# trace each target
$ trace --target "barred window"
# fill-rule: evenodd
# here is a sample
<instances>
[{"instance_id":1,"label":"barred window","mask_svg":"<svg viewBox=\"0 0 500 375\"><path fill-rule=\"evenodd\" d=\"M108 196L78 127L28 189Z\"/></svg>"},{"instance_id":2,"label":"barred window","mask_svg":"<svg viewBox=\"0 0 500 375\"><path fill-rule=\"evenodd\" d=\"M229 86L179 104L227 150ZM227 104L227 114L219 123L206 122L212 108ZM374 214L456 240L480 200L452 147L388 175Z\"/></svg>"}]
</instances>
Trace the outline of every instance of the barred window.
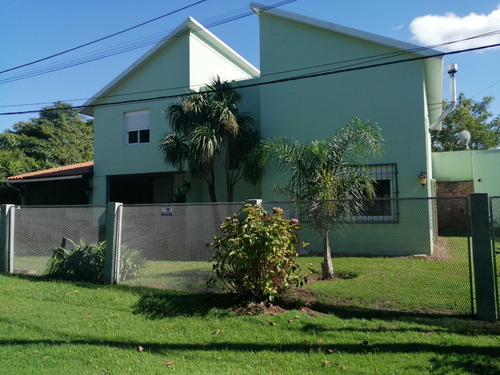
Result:
<instances>
[{"instance_id":1,"label":"barred window","mask_svg":"<svg viewBox=\"0 0 500 375\"><path fill-rule=\"evenodd\" d=\"M386 164L368 165L367 167L375 181L374 186L374 195L373 199L367 199L364 206L362 215L356 218L356 221L361 222L396 222L398 217L398 210L396 197L398 193L397 180L397 164Z\"/></svg>"}]
</instances>

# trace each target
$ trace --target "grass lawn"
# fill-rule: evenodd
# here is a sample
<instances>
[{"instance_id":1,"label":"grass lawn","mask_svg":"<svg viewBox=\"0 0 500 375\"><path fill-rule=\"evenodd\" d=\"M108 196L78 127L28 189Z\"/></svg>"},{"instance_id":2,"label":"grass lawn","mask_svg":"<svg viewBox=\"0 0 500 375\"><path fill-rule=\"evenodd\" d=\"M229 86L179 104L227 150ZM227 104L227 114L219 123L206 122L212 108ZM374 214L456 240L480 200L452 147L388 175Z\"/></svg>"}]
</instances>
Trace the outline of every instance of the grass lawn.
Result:
<instances>
[{"instance_id":1,"label":"grass lawn","mask_svg":"<svg viewBox=\"0 0 500 375\"><path fill-rule=\"evenodd\" d=\"M202 292L200 288L208 264L150 264L150 273L144 276L143 283L161 283L165 267L174 272L163 286L170 285L172 290L130 285L106 286L92 284L49 281L26 275L0 275L0 374L203 374L496 374L500 373L500 324L441 314L462 294L453 290L452 283L442 283L445 287L432 289L434 296L425 287L410 283L405 275L425 272L423 279L439 273L439 278L453 277L454 268L442 266L447 262L435 262L416 259L367 258L335 258L336 271L345 277L332 281L316 281L308 284L304 294L293 294L296 304L285 309L267 309L264 313L253 315L242 314L232 308L235 303L222 294ZM311 263L314 270L319 268L319 258L302 258L300 262ZM182 281L187 277L192 282L190 292L172 291L185 287ZM306 294L308 302L300 300Z\"/></svg>"}]
</instances>

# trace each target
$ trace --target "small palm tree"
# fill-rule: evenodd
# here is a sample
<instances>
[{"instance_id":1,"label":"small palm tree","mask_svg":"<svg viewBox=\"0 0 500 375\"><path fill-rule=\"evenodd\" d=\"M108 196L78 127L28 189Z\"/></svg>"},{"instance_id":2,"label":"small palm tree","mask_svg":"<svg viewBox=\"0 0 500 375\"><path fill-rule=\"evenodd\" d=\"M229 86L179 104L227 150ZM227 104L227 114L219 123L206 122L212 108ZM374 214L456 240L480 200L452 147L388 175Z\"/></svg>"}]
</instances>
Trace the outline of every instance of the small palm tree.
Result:
<instances>
[{"instance_id":1,"label":"small palm tree","mask_svg":"<svg viewBox=\"0 0 500 375\"><path fill-rule=\"evenodd\" d=\"M187 162L191 171L198 174L207 184L209 195L212 202L216 202L215 175L215 162L217 161L224 167L228 202L233 200L234 186L243 178L253 184L257 183L261 179L263 171L262 164L255 164L261 159L256 156L256 151L260 141L260 137L253 118L249 114L240 113L237 104L241 99L241 95L227 82L222 82L219 76L212 80L206 91L192 94L182 101L171 105L166 111L173 131L165 136L160 146L165 162L181 167Z\"/></svg>"},{"instance_id":2,"label":"small palm tree","mask_svg":"<svg viewBox=\"0 0 500 375\"><path fill-rule=\"evenodd\" d=\"M369 158L380 153L383 141L379 127L374 123L354 119L344 127L336 131L334 135L322 141L313 141L303 144L288 138L283 138L263 143L267 157L277 161L279 171L288 171L290 174L284 183L274 188L277 193L302 203L300 209L305 218L313 224L313 228L321 235L323 246L322 278L326 279L331 278L334 273L331 257L329 234L333 224L341 222L348 222L361 213L364 207L362 199L372 197L374 192L373 183L374 181L365 165Z\"/></svg>"}]
</instances>

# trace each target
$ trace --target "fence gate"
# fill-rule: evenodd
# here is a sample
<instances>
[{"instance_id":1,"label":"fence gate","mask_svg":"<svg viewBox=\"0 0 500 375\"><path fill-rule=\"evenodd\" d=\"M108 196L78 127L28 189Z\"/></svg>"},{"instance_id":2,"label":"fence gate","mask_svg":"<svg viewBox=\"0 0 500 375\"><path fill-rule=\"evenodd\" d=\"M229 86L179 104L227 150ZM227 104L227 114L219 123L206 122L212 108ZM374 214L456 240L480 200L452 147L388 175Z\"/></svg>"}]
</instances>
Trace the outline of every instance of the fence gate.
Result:
<instances>
[{"instance_id":1,"label":"fence gate","mask_svg":"<svg viewBox=\"0 0 500 375\"><path fill-rule=\"evenodd\" d=\"M496 276L495 288L496 308L497 316L500 320L500 301L499 297L500 279L500 196L496 196L494 197L490 197L490 213L491 235L493 254L493 261L494 273Z\"/></svg>"}]
</instances>

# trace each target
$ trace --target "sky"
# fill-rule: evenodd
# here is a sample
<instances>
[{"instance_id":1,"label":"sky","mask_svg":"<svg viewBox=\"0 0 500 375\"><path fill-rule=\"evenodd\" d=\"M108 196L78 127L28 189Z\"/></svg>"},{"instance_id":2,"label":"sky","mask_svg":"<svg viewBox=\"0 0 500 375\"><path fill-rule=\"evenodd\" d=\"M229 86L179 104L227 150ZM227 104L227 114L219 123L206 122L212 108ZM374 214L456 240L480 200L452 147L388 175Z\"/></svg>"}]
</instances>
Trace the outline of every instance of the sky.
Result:
<instances>
[{"instance_id":1,"label":"sky","mask_svg":"<svg viewBox=\"0 0 500 375\"><path fill-rule=\"evenodd\" d=\"M249 9L249 0L1 0L0 6L0 133L18 122L38 117L38 113L8 114L14 112L37 111L59 100L77 106L83 104L189 16L194 18L251 63L259 69L258 17ZM434 46L489 33L489 35L443 46L438 50L448 52L500 43L500 0L378 0L260 0L264 5L277 5L282 9L421 46ZM500 115L500 48L489 48L476 51L453 54L445 56L445 67L451 63L458 63L456 78L457 92L463 92L467 98L479 101L485 96L496 97L490 109L495 116ZM450 101L449 80L445 73L443 99Z\"/></svg>"}]
</instances>

